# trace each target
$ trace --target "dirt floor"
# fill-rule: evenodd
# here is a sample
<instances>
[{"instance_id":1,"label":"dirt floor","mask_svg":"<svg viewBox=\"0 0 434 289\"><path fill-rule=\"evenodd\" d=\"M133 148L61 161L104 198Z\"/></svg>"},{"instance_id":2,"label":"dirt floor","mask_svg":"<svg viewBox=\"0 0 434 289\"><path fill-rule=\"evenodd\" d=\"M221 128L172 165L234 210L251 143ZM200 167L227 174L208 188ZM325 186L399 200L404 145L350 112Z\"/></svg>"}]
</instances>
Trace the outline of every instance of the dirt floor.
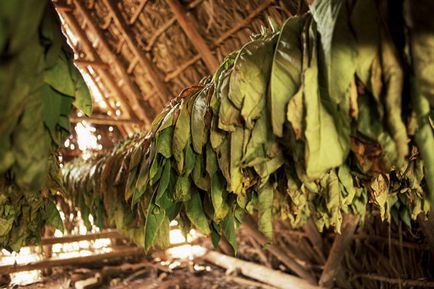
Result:
<instances>
[{"instance_id":1,"label":"dirt floor","mask_svg":"<svg viewBox=\"0 0 434 289\"><path fill-rule=\"evenodd\" d=\"M50 276L43 277L39 282L23 286L11 284L2 288L24 288L28 289L45 288L49 289L78 288L92 288L125 289L129 288L140 289L207 289L244 289L271 288L270 286L239 276L236 273L226 274L225 270L200 260L190 261L173 260L169 262L161 262L143 260L133 263L126 263L95 268L70 268L54 269ZM94 285L82 286L91 281L96 281ZM133 270L127 268L131 266L135 268Z\"/></svg>"}]
</instances>

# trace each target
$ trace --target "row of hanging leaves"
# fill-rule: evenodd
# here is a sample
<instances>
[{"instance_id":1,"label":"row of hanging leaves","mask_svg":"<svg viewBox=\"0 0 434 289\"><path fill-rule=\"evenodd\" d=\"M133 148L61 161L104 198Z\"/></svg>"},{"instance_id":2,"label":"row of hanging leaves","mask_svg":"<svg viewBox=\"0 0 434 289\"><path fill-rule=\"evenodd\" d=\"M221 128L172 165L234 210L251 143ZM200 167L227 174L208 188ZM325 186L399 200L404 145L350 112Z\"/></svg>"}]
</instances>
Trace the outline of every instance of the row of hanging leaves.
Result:
<instances>
[{"instance_id":1,"label":"row of hanging leaves","mask_svg":"<svg viewBox=\"0 0 434 289\"><path fill-rule=\"evenodd\" d=\"M24 1L0 1L0 173L0 249L17 250L25 244L37 243L40 239L41 229L45 224L63 230L62 222L53 200L51 189L58 187L55 181L59 172L59 168L53 153L70 133L69 117L74 106L89 114L92 110L91 100L88 89L81 75L73 63L73 55L62 34L60 20L50 0L28 0Z\"/></svg>"},{"instance_id":2,"label":"row of hanging leaves","mask_svg":"<svg viewBox=\"0 0 434 289\"><path fill-rule=\"evenodd\" d=\"M215 244L223 234L236 250L235 231L245 211L257 215L259 228L268 237L272 237L272 219L276 217L288 219L294 227L301 226L311 217L320 230L331 227L339 232L343 213L366 215L373 209L380 210L383 220L400 219L409 225L416 216L429 210L429 198L434 196L433 79L429 77L434 75L434 21L426 13L434 8L433 2L416 3L407 0L404 6L396 1L341 0L337 1L316 1L307 15L289 18L279 31L264 32L227 57L213 77L183 91L154 121L150 132L137 135L123 142L109 155L71 163L65 168L65 191L86 217L91 213L99 225L114 224L147 250L155 245L165 246L168 242L170 220L177 219L183 228L195 227L205 234L210 234Z\"/></svg>"}]
</instances>

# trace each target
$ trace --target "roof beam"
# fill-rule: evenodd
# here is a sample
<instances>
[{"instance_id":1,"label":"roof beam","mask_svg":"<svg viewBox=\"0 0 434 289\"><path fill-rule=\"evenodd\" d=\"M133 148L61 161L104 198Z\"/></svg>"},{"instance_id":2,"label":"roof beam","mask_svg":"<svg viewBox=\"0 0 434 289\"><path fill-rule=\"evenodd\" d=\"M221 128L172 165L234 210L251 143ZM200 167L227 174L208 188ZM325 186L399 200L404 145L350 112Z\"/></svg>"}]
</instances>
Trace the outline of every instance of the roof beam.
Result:
<instances>
[{"instance_id":1,"label":"roof beam","mask_svg":"<svg viewBox=\"0 0 434 289\"><path fill-rule=\"evenodd\" d=\"M201 35L199 34L196 21L192 18L188 17L183 7L178 0L165 0L171 9L181 27L188 37L198 52L201 56L210 73L213 73L218 67L219 63L216 57L213 55L211 50Z\"/></svg>"},{"instance_id":2,"label":"roof beam","mask_svg":"<svg viewBox=\"0 0 434 289\"><path fill-rule=\"evenodd\" d=\"M132 37L133 34L122 16L119 9L112 1L108 0L103 0L111 14L120 31L130 48L138 59L140 64L144 67L148 78L159 93L162 99L167 100L171 99L171 94L168 89L162 78L152 64L144 54L139 48L137 43Z\"/></svg>"},{"instance_id":3,"label":"roof beam","mask_svg":"<svg viewBox=\"0 0 434 289\"><path fill-rule=\"evenodd\" d=\"M107 42L100 29L94 22L89 12L83 5L79 0L73 0L73 2L78 11L84 18L90 29L93 31L102 47L106 51L113 63L120 73L122 79L126 84L132 94L127 93L125 94L130 103L132 108L136 111L137 115L148 122L152 122L152 117L142 107L139 102L139 98L144 96L135 83L132 82L124 66L113 52L112 49Z\"/></svg>"}]
</instances>

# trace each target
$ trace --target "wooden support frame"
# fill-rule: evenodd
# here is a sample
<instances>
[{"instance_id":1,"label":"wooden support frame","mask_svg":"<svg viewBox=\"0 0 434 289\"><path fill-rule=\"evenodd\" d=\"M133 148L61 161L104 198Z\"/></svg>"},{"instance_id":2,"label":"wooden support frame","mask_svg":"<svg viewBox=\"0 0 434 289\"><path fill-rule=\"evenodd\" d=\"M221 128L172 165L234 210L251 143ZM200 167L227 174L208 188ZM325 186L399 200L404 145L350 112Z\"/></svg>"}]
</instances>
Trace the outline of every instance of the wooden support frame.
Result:
<instances>
[{"instance_id":1,"label":"wooden support frame","mask_svg":"<svg viewBox=\"0 0 434 289\"><path fill-rule=\"evenodd\" d=\"M326 288L332 288L335 279L340 269L342 260L347 250L351 244L353 237L359 222L360 218L359 216L349 215L344 215L342 224L341 229L341 234L337 234L333 243L332 247L330 251L322 273L320 278L319 285Z\"/></svg>"},{"instance_id":2,"label":"wooden support frame","mask_svg":"<svg viewBox=\"0 0 434 289\"><path fill-rule=\"evenodd\" d=\"M166 86L162 78L152 64L147 58L144 54L139 48L136 42L132 37L132 33L127 24L123 18L120 12L118 7L110 0L102 0L107 7L114 21L117 25L123 37L135 55L139 62L143 67L149 80L159 93L162 99L166 100L166 101L171 99L171 93Z\"/></svg>"},{"instance_id":3,"label":"wooden support frame","mask_svg":"<svg viewBox=\"0 0 434 289\"><path fill-rule=\"evenodd\" d=\"M75 17L74 17L69 13L62 13L63 18L73 32L79 37L82 47L86 54L87 54L97 62L102 62L102 61L98 54L85 33L79 24ZM108 71L104 69L100 69L99 74L102 80L116 96L116 98L120 101L122 105L127 111L130 117L134 119L138 117L135 111L124 101L124 97L123 93L115 81L112 74Z\"/></svg>"},{"instance_id":4,"label":"wooden support frame","mask_svg":"<svg viewBox=\"0 0 434 289\"><path fill-rule=\"evenodd\" d=\"M143 94L137 86L130 79L126 70L126 69L113 52L112 48L108 44L100 29L94 22L89 12L83 5L80 1L76 0L72 0L75 6L77 11L83 16L90 29L93 31L96 36L98 41L102 46L104 50L108 53L109 57L114 65L120 73L122 79L127 86L131 92L131 94L127 93L125 95L129 101L133 110L135 111L138 117L148 122L148 123L152 122L152 119L139 103L139 99L142 98Z\"/></svg>"},{"instance_id":5,"label":"wooden support frame","mask_svg":"<svg viewBox=\"0 0 434 289\"><path fill-rule=\"evenodd\" d=\"M208 45L198 31L196 21L192 18L187 15L181 3L177 0L165 0L171 9L175 16L179 24L190 40L198 52L201 56L207 67L210 73L214 73L214 71L218 68L219 64L217 58L213 55L211 50Z\"/></svg>"}]
</instances>

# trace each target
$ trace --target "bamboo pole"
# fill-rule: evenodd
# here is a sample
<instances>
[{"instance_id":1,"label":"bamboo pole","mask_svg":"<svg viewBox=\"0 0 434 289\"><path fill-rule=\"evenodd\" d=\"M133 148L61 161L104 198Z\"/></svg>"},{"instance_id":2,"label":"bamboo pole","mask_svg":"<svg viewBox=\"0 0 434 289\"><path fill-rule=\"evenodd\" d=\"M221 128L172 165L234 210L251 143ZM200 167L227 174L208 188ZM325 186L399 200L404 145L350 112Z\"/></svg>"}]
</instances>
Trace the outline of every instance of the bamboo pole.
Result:
<instances>
[{"instance_id":1,"label":"bamboo pole","mask_svg":"<svg viewBox=\"0 0 434 289\"><path fill-rule=\"evenodd\" d=\"M244 261L236 258L224 255L214 251L209 251L203 256L204 260L223 268L227 269L227 271L232 272L240 271L243 275L278 288L285 289L320 289L320 287L309 284L306 280L278 271L270 269L264 266L249 262Z\"/></svg>"},{"instance_id":2,"label":"bamboo pole","mask_svg":"<svg viewBox=\"0 0 434 289\"><path fill-rule=\"evenodd\" d=\"M217 58L213 55L211 50L201 35L199 34L196 21L192 18L188 17L184 9L178 0L165 0L171 9L181 27L188 37L201 56L210 73L213 73L217 69L219 64Z\"/></svg>"},{"instance_id":3,"label":"bamboo pole","mask_svg":"<svg viewBox=\"0 0 434 289\"><path fill-rule=\"evenodd\" d=\"M139 48L136 42L132 37L132 33L127 24L123 18L117 6L113 4L113 2L109 0L102 0L107 7L110 12L113 19L117 25L120 31L130 48L133 52L140 63L144 68L148 77L152 84L157 90L163 100L171 100L171 94L157 71L141 50Z\"/></svg>"}]
</instances>

